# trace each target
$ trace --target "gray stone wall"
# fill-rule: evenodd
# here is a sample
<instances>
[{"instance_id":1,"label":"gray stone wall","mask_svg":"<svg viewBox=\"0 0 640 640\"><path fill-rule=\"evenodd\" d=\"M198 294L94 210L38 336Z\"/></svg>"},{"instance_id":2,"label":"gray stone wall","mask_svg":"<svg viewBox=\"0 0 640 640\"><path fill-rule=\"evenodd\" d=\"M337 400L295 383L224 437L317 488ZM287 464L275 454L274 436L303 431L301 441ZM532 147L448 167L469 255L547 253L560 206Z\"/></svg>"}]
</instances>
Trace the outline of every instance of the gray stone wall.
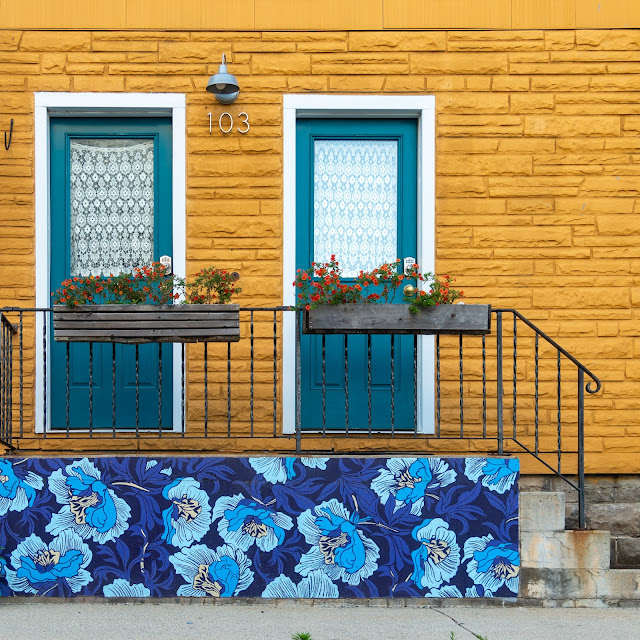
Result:
<instances>
[{"instance_id":1,"label":"gray stone wall","mask_svg":"<svg viewBox=\"0 0 640 640\"><path fill-rule=\"evenodd\" d=\"M586 477L586 528L611 531L611 568L640 568L640 475L594 475ZM566 529L577 529L578 517L577 492L558 477L547 475L521 476L520 491L564 491L566 498Z\"/></svg>"}]
</instances>

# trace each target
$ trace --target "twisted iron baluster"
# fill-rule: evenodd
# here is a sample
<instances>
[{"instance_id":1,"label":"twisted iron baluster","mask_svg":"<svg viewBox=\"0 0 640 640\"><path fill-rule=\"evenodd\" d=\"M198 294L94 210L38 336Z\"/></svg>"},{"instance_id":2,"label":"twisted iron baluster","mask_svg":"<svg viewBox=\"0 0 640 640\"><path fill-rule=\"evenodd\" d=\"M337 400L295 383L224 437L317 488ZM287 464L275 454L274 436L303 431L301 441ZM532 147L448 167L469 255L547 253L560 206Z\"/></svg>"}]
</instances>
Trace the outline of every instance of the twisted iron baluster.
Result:
<instances>
[{"instance_id":1,"label":"twisted iron baluster","mask_svg":"<svg viewBox=\"0 0 640 640\"><path fill-rule=\"evenodd\" d=\"M513 415L512 413L513 421L513 438L517 440L517 318L514 314L513 321Z\"/></svg>"},{"instance_id":2,"label":"twisted iron baluster","mask_svg":"<svg viewBox=\"0 0 640 640\"><path fill-rule=\"evenodd\" d=\"M0 312L0 439L7 441L7 407L8 403L7 392L7 368L6 363L7 359L6 352L6 341L7 330L4 317Z\"/></svg>"},{"instance_id":3,"label":"twisted iron baluster","mask_svg":"<svg viewBox=\"0 0 640 640\"><path fill-rule=\"evenodd\" d=\"M23 398L24 394L24 376L23 353L23 313L21 310L19 313L19 396L20 404L19 409L20 431L20 437L23 438L24 418Z\"/></svg>"},{"instance_id":4,"label":"twisted iron baluster","mask_svg":"<svg viewBox=\"0 0 640 640\"><path fill-rule=\"evenodd\" d=\"M68 439L70 436L70 343L66 341L66 351L65 349L66 357L66 390L65 397L66 403L65 411L66 427L66 438Z\"/></svg>"},{"instance_id":5,"label":"twisted iron baluster","mask_svg":"<svg viewBox=\"0 0 640 640\"><path fill-rule=\"evenodd\" d=\"M252 309L250 313L250 436L254 437L254 313Z\"/></svg>"},{"instance_id":6,"label":"twisted iron baluster","mask_svg":"<svg viewBox=\"0 0 640 640\"><path fill-rule=\"evenodd\" d=\"M417 400L417 396L418 392L417 387L417 372L418 336L414 334L413 339L413 414L414 436L418 434L418 423Z\"/></svg>"},{"instance_id":7,"label":"twisted iron baluster","mask_svg":"<svg viewBox=\"0 0 640 640\"><path fill-rule=\"evenodd\" d=\"M371 372L371 334L367 334L367 391L368 413L368 437L372 438L372 390L371 385L372 381Z\"/></svg>"},{"instance_id":8,"label":"twisted iron baluster","mask_svg":"<svg viewBox=\"0 0 640 640\"><path fill-rule=\"evenodd\" d=\"M204 438L208 437L208 344L205 340L204 345Z\"/></svg>"},{"instance_id":9,"label":"twisted iron baluster","mask_svg":"<svg viewBox=\"0 0 640 640\"><path fill-rule=\"evenodd\" d=\"M158 342L158 383L159 387L158 394L158 437L161 438L163 434L162 433L162 354L162 344Z\"/></svg>"},{"instance_id":10,"label":"twisted iron baluster","mask_svg":"<svg viewBox=\"0 0 640 640\"><path fill-rule=\"evenodd\" d=\"M116 438L116 344L112 342L112 437Z\"/></svg>"},{"instance_id":11,"label":"twisted iron baluster","mask_svg":"<svg viewBox=\"0 0 640 640\"><path fill-rule=\"evenodd\" d=\"M231 435L231 344L229 341L227 344L227 424L227 434L229 438Z\"/></svg>"},{"instance_id":12,"label":"twisted iron baluster","mask_svg":"<svg viewBox=\"0 0 640 640\"><path fill-rule=\"evenodd\" d=\"M348 334L344 334L344 371L345 393L345 435L348 436L349 434L349 400L348 377Z\"/></svg>"},{"instance_id":13,"label":"twisted iron baluster","mask_svg":"<svg viewBox=\"0 0 640 640\"><path fill-rule=\"evenodd\" d=\"M534 448L536 456L538 455L539 451L539 337L537 333L535 335L535 384L534 407L535 435L535 444Z\"/></svg>"},{"instance_id":14,"label":"twisted iron baluster","mask_svg":"<svg viewBox=\"0 0 640 640\"><path fill-rule=\"evenodd\" d=\"M323 334L321 338L322 350L322 438L326 437L326 336Z\"/></svg>"},{"instance_id":15,"label":"twisted iron baluster","mask_svg":"<svg viewBox=\"0 0 640 640\"><path fill-rule=\"evenodd\" d=\"M464 438L464 421L463 378L463 341L462 334L459 334L459 392L460 396L459 405L460 429L460 438Z\"/></svg>"},{"instance_id":16,"label":"twisted iron baluster","mask_svg":"<svg viewBox=\"0 0 640 640\"><path fill-rule=\"evenodd\" d=\"M487 404L486 381L486 336L482 334L482 385L483 407L483 438L487 438Z\"/></svg>"},{"instance_id":17,"label":"twisted iron baluster","mask_svg":"<svg viewBox=\"0 0 640 640\"><path fill-rule=\"evenodd\" d=\"M504 440L503 421L503 396L504 392L503 381L503 353L502 330L502 312L497 312L496 317L496 353L497 375L497 428L498 450L498 455L503 455Z\"/></svg>"},{"instance_id":18,"label":"twisted iron baluster","mask_svg":"<svg viewBox=\"0 0 640 640\"><path fill-rule=\"evenodd\" d=\"M7 440L10 445L12 444L13 430L12 428L13 424L13 330L8 331L9 341L8 349L9 351L9 369L8 392L9 405L8 408L8 435Z\"/></svg>"},{"instance_id":19,"label":"twisted iron baluster","mask_svg":"<svg viewBox=\"0 0 640 640\"><path fill-rule=\"evenodd\" d=\"M562 440L561 429L561 354L558 350L557 355L557 433L558 455L558 473L561 473Z\"/></svg>"},{"instance_id":20,"label":"twisted iron baluster","mask_svg":"<svg viewBox=\"0 0 640 640\"><path fill-rule=\"evenodd\" d=\"M185 436L186 424L185 425L186 419L185 403L186 387L185 364L186 359L185 356L185 343L181 343L181 437L184 438Z\"/></svg>"},{"instance_id":21,"label":"twisted iron baluster","mask_svg":"<svg viewBox=\"0 0 640 640\"><path fill-rule=\"evenodd\" d=\"M139 438L139 346L137 343L135 346L135 366L136 388L136 396L135 419L135 428L136 438Z\"/></svg>"},{"instance_id":22,"label":"twisted iron baluster","mask_svg":"<svg viewBox=\"0 0 640 640\"><path fill-rule=\"evenodd\" d=\"M391 385L391 436L395 438L395 370L394 366L395 354L395 334L391 334L390 347L391 363L391 373L390 377Z\"/></svg>"},{"instance_id":23,"label":"twisted iron baluster","mask_svg":"<svg viewBox=\"0 0 640 640\"><path fill-rule=\"evenodd\" d=\"M276 437L277 433L277 312L273 311L273 334L274 338L273 343L273 436Z\"/></svg>"},{"instance_id":24,"label":"twisted iron baluster","mask_svg":"<svg viewBox=\"0 0 640 640\"><path fill-rule=\"evenodd\" d=\"M89 344L89 437L92 438L93 436L93 344L91 341Z\"/></svg>"},{"instance_id":25,"label":"twisted iron baluster","mask_svg":"<svg viewBox=\"0 0 640 640\"><path fill-rule=\"evenodd\" d=\"M438 438L440 438L441 432L441 373L440 350L440 336L436 334L436 377L437 385L436 408L436 433Z\"/></svg>"},{"instance_id":26,"label":"twisted iron baluster","mask_svg":"<svg viewBox=\"0 0 640 640\"><path fill-rule=\"evenodd\" d=\"M48 400L47 395L47 387L48 383L47 376L47 317L46 312L43 312L43 333L42 337L43 355L43 385L44 383L43 392L44 397L43 400L43 438L47 438L47 404Z\"/></svg>"}]
</instances>

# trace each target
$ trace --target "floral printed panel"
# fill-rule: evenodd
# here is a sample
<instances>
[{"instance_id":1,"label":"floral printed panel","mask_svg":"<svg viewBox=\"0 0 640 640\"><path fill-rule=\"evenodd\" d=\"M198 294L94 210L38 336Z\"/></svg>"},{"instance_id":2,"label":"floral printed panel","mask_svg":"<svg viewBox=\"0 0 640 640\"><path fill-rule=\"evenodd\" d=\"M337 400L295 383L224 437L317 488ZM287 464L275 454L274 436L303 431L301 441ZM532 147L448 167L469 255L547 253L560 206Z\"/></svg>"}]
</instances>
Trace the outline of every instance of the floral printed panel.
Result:
<instances>
[{"instance_id":1,"label":"floral printed panel","mask_svg":"<svg viewBox=\"0 0 640 640\"><path fill-rule=\"evenodd\" d=\"M423 597L513 597L518 594L520 562L518 543L518 459L508 458L354 458L334 457L182 458L103 457L68 459L0 459L0 596L203 597L332 598Z\"/></svg>"},{"instance_id":2,"label":"floral printed panel","mask_svg":"<svg viewBox=\"0 0 640 640\"><path fill-rule=\"evenodd\" d=\"M70 147L71 274L75 276L104 275L126 271L152 262L154 241L154 140L124 139L71 139Z\"/></svg>"},{"instance_id":3,"label":"floral printed panel","mask_svg":"<svg viewBox=\"0 0 640 640\"><path fill-rule=\"evenodd\" d=\"M393 262L397 257L397 212L398 156L397 141L385 140L316 140L314 146L314 175L313 179L314 197L314 261L319 262L328 262L332 253L341 257L343 276L349 278L356 277L361 270L369 271L386 262Z\"/></svg>"}]
</instances>

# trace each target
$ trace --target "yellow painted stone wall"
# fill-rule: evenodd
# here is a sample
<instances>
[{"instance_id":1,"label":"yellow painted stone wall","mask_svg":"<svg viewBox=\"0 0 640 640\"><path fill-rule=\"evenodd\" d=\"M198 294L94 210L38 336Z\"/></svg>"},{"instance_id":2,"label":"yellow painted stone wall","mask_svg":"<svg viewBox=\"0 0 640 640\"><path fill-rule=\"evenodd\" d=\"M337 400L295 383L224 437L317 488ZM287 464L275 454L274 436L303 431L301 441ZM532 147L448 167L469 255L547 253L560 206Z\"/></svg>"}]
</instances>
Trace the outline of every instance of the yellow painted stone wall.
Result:
<instances>
[{"instance_id":1,"label":"yellow painted stone wall","mask_svg":"<svg viewBox=\"0 0 640 640\"><path fill-rule=\"evenodd\" d=\"M640 472L640 139L640 32L635 30L475 31L180 32L126 31L0 31L0 131L8 129L10 117L16 121L10 151L0 147L0 305L34 304L34 91L182 92L187 94L187 254L189 274L210 262L242 272L242 304L267 306L281 303L282 209L282 94L291 93L435 94L437 117L437 270L455 274L469 301L518 308L604 380L604 390L586 403L588 472ZM242 87L239 102L223 109L204 91L208 75L216 72L223 51ZM248 135L209 133L208 111L215 121L223 111L248 113L252 131ZM544 411L554 411L551 395ZM32 345L33 333L28 329L25 339ZM33 369L27 361L27 379Z\"/></svg>"}]
</instances>

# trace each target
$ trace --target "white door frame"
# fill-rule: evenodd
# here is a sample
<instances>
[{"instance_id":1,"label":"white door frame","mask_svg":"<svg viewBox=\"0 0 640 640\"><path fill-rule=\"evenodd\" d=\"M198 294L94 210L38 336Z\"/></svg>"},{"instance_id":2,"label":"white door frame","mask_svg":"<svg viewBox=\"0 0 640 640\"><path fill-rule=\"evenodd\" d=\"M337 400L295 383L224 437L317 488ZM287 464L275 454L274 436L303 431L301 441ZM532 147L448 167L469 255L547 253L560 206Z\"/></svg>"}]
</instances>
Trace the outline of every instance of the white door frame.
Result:
<instances>
[{"instance_id":1,"label":"white door frame","mask_svg":"<svg viewBox=\"0 0 640 640\"><path fill-rule=\"evenodd\" d=\"M35 92L35 257L36 277L35 286L36 308L49 308L51 303L49 286L50 264L50 118L58 116L73 117L119 116L129 117L170 116L172 120L172 201L173 267L175 273L184 277L186 266L186 94L158 93L89 93ZM50 388L46 389L47 407L44 400L44 352L39 346L36 351L35 406L35 433L42 433L46 415L46 430L50 429ZM180 366L173 366L173 431L181 431L181 373ZM44 327L44 314L36 313L36 345L40 345ZM47 379L49 388L51 360L48 346L53 336L47 335ZM174 365L181 359L181 345L173 344Z\"/></svg>"},{"instance_id":2,"label":"white door frame","mask_svg":"<svg viewBox=\"0 0 640 640\"><path fill-rule=\"evenodd\" d=\"M296 254L296 122L298 118L415 118L418 122L418 163L417 260L423 272L435 272L435 96L424 95L406 96L288 94L283 97L283 305L295 305L296 299L292 284L295 278ZM283 322L283 434L295 433L295 319L293 313L285 312ZM433 381L434 359L433 348L427 348L427 336L420 336L418 342L418 433L433 433L433 420L427 419L434 416L434 394Z\"/></svg>"}]
</instances>

